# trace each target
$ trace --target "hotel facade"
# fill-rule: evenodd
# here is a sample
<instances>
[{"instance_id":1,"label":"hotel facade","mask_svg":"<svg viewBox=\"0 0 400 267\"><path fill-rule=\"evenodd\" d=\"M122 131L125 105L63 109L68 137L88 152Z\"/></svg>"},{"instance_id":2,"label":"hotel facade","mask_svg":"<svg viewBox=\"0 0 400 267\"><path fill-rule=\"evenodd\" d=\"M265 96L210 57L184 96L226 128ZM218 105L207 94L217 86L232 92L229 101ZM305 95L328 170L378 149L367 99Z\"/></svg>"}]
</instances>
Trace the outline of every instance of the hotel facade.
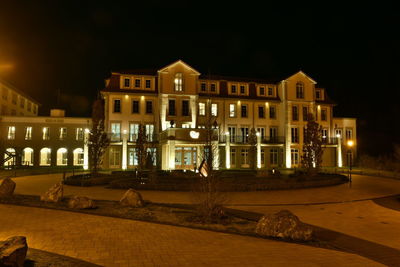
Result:
<instances>
[{"instance_id":1,"label":"hotel facade","mask_svg":"<svg viewBox=\"0 0 400 267\"><path fill-rule=\"evenodd\" d=\"M213 129L212 143L216 169L245 169L251 167L250 150L251 146L256 146L256 169L295 168L300 166L305 127L307 123L307 114L312 113L322 128L322 134L324 151L322 166L341 167L354 157L357 145L356 138L356 118L339 118L333 117L334 102L330 100L325 89L317 86L317 82L301 71L281 80L256 79L203 75L183 61L179 60L156 71L137 70L113 72L105 82L105 87L101 92L105 105L106 128L110 134L111 143L104 159L104 169L129 169L137 167L138 157L135 148L140 125L144 126L148 142L148 153L153 156L153 164L164 170L193 170L198 167L207 137L206 127L211 125ZM250 144L249 136L253 127L256 132L256 144ZM350 141L355 145L350 149L345 145Z\"/></svg>"}]
</instances>

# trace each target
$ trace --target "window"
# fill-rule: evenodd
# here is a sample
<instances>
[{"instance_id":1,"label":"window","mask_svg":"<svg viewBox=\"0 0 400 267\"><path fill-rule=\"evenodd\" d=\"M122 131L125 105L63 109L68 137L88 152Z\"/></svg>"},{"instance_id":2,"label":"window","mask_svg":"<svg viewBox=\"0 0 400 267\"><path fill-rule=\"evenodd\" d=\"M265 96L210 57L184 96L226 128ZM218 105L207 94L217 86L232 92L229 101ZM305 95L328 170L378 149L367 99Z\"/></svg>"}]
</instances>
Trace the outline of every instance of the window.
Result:
<instances>
[{"instance_id":1,"label":"window","mask_svg":"<svg viewBox=\"0 0 400 267\"><path fill-rule=\"evenodd\" d=\"M120 113L121 111L121 100L119 99L114 99L114 103L113 110L114 113Z\"/></svg>"},{"instance_id":2,"label":"window","mask_svg":"<svg viewBox=\"0 0 400 267\"><path fill-rule=\"evenodd\" d=\"M111 123L111 141L120 141L121 139L121 124L119 123Z\"/></svg>"},{"instance_id":3,"label":"window","mask_svg":"<svg viewBox=\"0 0 400 267\"><path fill-rule=\"evenodd\" d=\"M265 128L263 127L257 127L257 131L260 135L262 141L265 137Z\"/></svg>"},{"instance_id":4,"label":"window","mask_svg":"<svg viewBox=\"0 0 400 267\"><path fill-rule=\"evenodd\" d=\"M147 79L145 81L145 87L146 89L150 89L151 87L151 80Z\"/></svg>"},{"instance_id":5,"label":"window","mask_svg":"<svg viewBox=\"0 0 400 267\"><path fill-rule=\"evenodd\" d=\"M230 142L235 143L236 139L236 126L228 126L228 129L230 137Z\"/></svg>"},{"instance_id":6,"label":"window","mask_svg":"<svg viewBox=\"0 0 400 267\"><path fill-rule=\"evenodd\" d=\"M29 126L25 128L25 140L31 140L32 138L32 128L33 127Z\"/></svg>"},{"instance_id":7,"label":"window","mask_svg":"<svg viewBox=\"0 0 400 267\"><path fill-rule=\"evenodd\" d=\"M229 104L229 117L236 117L236 105L234 104Z\"/></svg>"},{"instance_id":8,"label":"window","mask_svg":"<svg viewBox=\"0 0 400 267\"><path fill-rule=\"evenodd\" d=\"M205 116L205 103L199 103L199 115L201 116Z\"/></svg>"},{"instance_id":9,"label":"window","mask_svg":"<svg viewBox=\"0 0 400 267\"><path fill-rule=\"evenodd\" d=\"M189 116L189 101L187 100L182 100L182 116Z\"/></svg>"},{"instance_id":10,"label":"window","mask_svg":"<svg viewBox=\"0 0 400 267\"><path fill-rule=\"evenodd\" d=\"M246 143L248 142L249 128L247 127L242 127L240 128L241 134L241 136L239 136L239 140L237 141L241 142Z\"/></svg>"},{"instance_id":11,"label":"window","mask_svg":"<svg viewBox=\"0 0 400 267\"><path fill-rule=\"evenodd\" d=\"M269 115L270 119L276 119L276 107L274 106L270 106L269 109Z\"/></svg>"},{"instance_id":12,"label":"window","mask_svg":"<svg viewBox=\"0 0 400 267\"><path fill-rule=\"evenodd\" d=\"M8 98L8 89L7 89L3 87L2 98L5 100L9 99Z\"/></svg>"},{"instance_id":13,"label":"window","mask_svg":"<svg viewBox=\"0 0 400 267\"><path fill-rule=\"evenodd\" d=\"M157 159L156 154L157 156L156 149L157 148L147 148L147 160L150 160L153 166L156 166L157 164Z\"/></svg>"},{"instance_id":14,"label":"window","mask_svg":"<svg viewBox=\"0 0 400 267\"><path fill-rule=\"evenodd\" d=\"M140 88L141 86L141 79L135 79L135 88Z\"/></svg>"},{"instance_id":15,"label":"window","mask_svg":"<svg viewBox=\"0 0 400 267\"><path fill-rule=\"evenodd\" d=\"M248 167L249 163L248 153L248 149L241 149L241 163L242 167Z\"/></svg>"},{"instance_id":16,"label":"window","mask_svg":"<svg viewBox=\"0 0 400 267\"><path fill-rule=\"evenodd\" d=\"M32 103L30 102L28 102L27 106L27 110L30 111L31 111L32 107Z\"/></svg>"},{"instance_id":17,"label":"window","mask_svg":"<svg viewBox=\"0 0 400 267\"><path fill-rule=\"evenodd\" d=\"M26 147L28 148L24 148L22 152L22 158L21 160L23 165L28 166L33 166L33 152L34 152L32 148Z\"/></svg>"},{"instance_id":18,"label":"window","mask_svg":"<svg viewBox=\"0 0 400 267\"><path fill-rule=\"evenodd\" d=\"M265 87L259 87L259 94L260 96L264 96L265 94Z\"/></svg>"},{"instance_id":19,"label":"window","mask_svg":"<svg viewBox=\"0 0 400 267\"><path fill-rule=\"evenodd\" d=\"M152 114L153 112L153 102L151 101L146 101L146 114Z\"/></svg>"},{"instance_id":20,"label":"window","mask_svg":"<svg viewBox=\"0 0 400 267\"><path fill-rule=\"evenodd\" d=\"M299 150L297 149L291 149L291 164L294 165L298 165L299 163Z\"/></svg>"},{"instance_id":21,"label":"window","mask_svg":"<svg viewBox=\"0 0 400 267\"><path fill-rule=\"evenodd\" d=\"M346 133L345 131L346 135L346 139L349 140L353 139L353 133L352 135L353 131L353 130L349 128L346 128Z\"/></svg>"},{"instance_id":22,"label":"window","mask_svg":"<svg viewBox=\"0 0 400 267\"><path fill-rule=\"evenodd\" d=\"M217 116L218 114L218 104L216 103L212 103L211 106L211 116Z\"/></svg>"},{"instance_id":23,"label":"window","mask_svg":"<svg viewBox=\"0 0 400 267\"><path fill-rule=\"evenodd\" d=\"M316 99L321 99L321 90L316 90Z\"/></svg>"},{"instance_id":24,"label":"window","mask_svg":"<svg viewBox=\"0 0 400 267\"><path fill-rule=\"evenodd\" d=\"M137 100L133 100L132 103L132 114L139 114L140 112L139 101Z\"/></svg>"},{"instance_id":25,"label":"window","mask_svg":"<svg viewBox=\"0 0 400 267\"><path fill-rule=\"evenodd\" d=\"M265 164L265 150L263 149L262 148L260 152L261 156L261 166L264 166Z\"/></svg>"},{"instance_id":26,"label":"window","mask_svg":"<svg viewBox=\"0 0 400 267\"><path fill-rule=\"evenodd\" d=\"M215 83L211 83L210 86L210 91L212 92L216 92L216 84Z\"/></svg>"},{"instance_id":27,"label":"window","mask_svg":"<svg viewBox=\"0 0 400 267\"><path fill-rule=\"evenodd\" d=\"M321 119L322 121L326 121L327 119L327 109L321 109Z\"/></svg>"},{"instance_id":28,"label":"window","mask_svg":"<svg viewBox=\"0 0 400 267\"><path fill-rule=\"evenodd\" d=\"M327 138L328 136L328 130L325 128L321 130L322 139L323 138Z\"/></svg>"},{"instance_id":29,"label":"window","mask_svg":"<svg viewBox=\"0 0 400 267\"><path fill-rule=\"evenodd\" d=\"M258 106L258 117L261 118L265 118L265 111L264 106Z\"/></svg>"},{"instance_id":30,"label":"window","mask_svg":"<svg viewBox=\"0 0 400 267\"><path fill-rule=\"evenodd\" d=\"M76 128L76 140L78 141L82 141L84 138L84 132L83 128Z\"/></svg>"},{"instance_id":31,"label":"window","mask_svg":"<svg viewBox=\"0 0 400 267\"><path fill-rule=\"evenodd\" d=\"M268 96L273 96L273 89L274 88L270 87L268 89Z\"/></svg>"},{"instance_id":32,"label":"window","mask_svg":"<svg viewBox=\"0 0 400 267\"><path fill-rule=\"evenodd\" d=\"M49 148L42 148L40 151L40 165L43 166L47 166L51 165L51 149Z\"/></svg>"},{"instance_id":33,"label":"window","mask_svg":"<svg viewBox=\"0 0 400 267\"><path fill-rule=\"evenodd\" d=\"M15 126L9 126L8 128L8 132L7 139L10 140L14 140L15 138Z\"/></svg>"},{"instance_id":34,"label":"window","mask_svg":"<svg viewBox=\"0 0 400 267\"><path fill-rule=\"evenodd\" d=\"M129 128L129 141L134 142L136 142L138 136L139 128L139 124L135 123L130 123Z\"/></svg>"},{"instance_id":35,"label":"window","mask_svg":"<svg viewBox=\"0 0 400 267\"><path fill-rule=\"evenodd\" d=\"M246 94L246 89L244 85L240 85L240 94Z\"/></svg>"},{"instance_id":36,"label":"window","mask_svg":"<svg viewBox=\"0 0 400 267\"><path fill-rule=\"evenodd\" d=\"M236 165L236 150L235 148L231 148L230 151L230 163L231 167L235 167Z\"/></svg>"},{"instance_id":37,"label":"window","mask_svg":"<svg viewBox=\"0 0 400 267\"><path fill-rule=\"evenodd\" d=\"M270 139L272 142L276 139L277 139L278 128L276 127L270 127Z\"/></svg>"},{"instance_id":38,"label":"window","mask_svg":"<svg viewBox=\"0 0 400 267\"><path fill-rule=\"evenodd\" d=\"M138 165L138 157L137 148L129 148L128 151L128 165L133 166Z\"/></svg>"},{"instance_id":39,"label":"window","mask_svg":"<svg viewBox=\"0 0 400 267\"><path fill-rule=\"evenodd\" d=\"M130 87L130 79L129 78L125 78L124 81L124 87Z\"/></svg>"},{"instance_id":40,"label":"window","mask_svg":"<svg viewBox=\"0 0 400 267\"><path fill-rule=\"evenodd\" d=\"M49 127L43 127L42 130L43 133L42 138L44 140L49 140L50 138L50 131Z\"/></svg>"},{"instance_id":41,"label":"window","mask_svg":"<svg viewBox=\"0 0 400 267\"><path fill-rule=\"evenodd\" d=\"M274 148L270 149L270 164L273 165L277 165L278 163L278 149Z\"/></svg>"},{"instance_id":42,"label":"window","mask_svg":"<svg viewBox=\"0 0 400 267\"><path fill-rule=\"evenodd\" d=\"M15 106L17 103L17 94L13 93L12 93L12 102Z\"/></svg>"},{"instance_id":43,"label":"window","mask_svg":"<svg viewBox=\"0 0 400 267\"><path fill-rule=\"evenodd\" d=\"M303 105L303 121L308 121L308 107L304 107Z\"/></svg>"},{"instance_id":44,"label":"window","mask_svg":"<svg viewBox=\"0 0 400 267\"><path fill-rule=\"evenodd\" d=\"M291 142L294 143L298 143L299 141L298 128L293 127L292 129L291 127Z\"/></svg>"},{"instance_id":45,"label":"window","mask_svg":"<svg viewBox=\"0 0 400 267\"><path fill-rule=\"evenodd\" d=\"M338 137L338 134L341 139L342 137L342 129L336 129L335 132L335 137Z\"/></svg>"},{"instance_id":46,"label":"window","mask_svg":"<svg viewBox=\"0 0 400 267\"><path fill-rule=\"evenodd\" d=\"M170 99L168 102L168 105L169 109L168 107L169 116L174 116L176 115L175 108L175 101L174 99Z\"/></svg>"},{"instance_id":47,"label":"window","mask_svg":"<svg viewBox=\"0 0 400 267\"><path fill-rule=\"evenodd\" d=\"M206 92L207 88L206 83L201 83L201 87L200 88L202 92Z\"/></svg>"},{"instance_id":48,"label":"window","mask_svg":"<svg viewBox=\"0 0 400 267\"><path fill-rule=\"evenodd\" d=\"M191 128L191 124L187 123L182 123L182 128Z\"/></svg>"},{"instance_id":49,"label":"window","mask_svg":"<svg viewBox=\"0 0 400 267\"><path fill-rule=\"evenodd\" d=\"M241 117L247 117L247 105L241 105Z\"/></svg>"},{"instance_id":50,"label":"window","mask_svg":"<svg viewBox=\"0 0 400 267\"><path fill-rule=\"evenodd\" d=\"M110 166L115 168L120 166L121 152L119 147L113 146L115 147L110 147L110 153L109 164Z\"/></svg>"},{"instance_id":51,"label":"window","mask_svg":"<svg viewBox=\"0 0 400 267\"><path fill-rule=\"evenodd\" d=\"M75 148L77 149L73 150L73 165L75 166L79 166L84 165L84 152L82 148Z\"/></svg>"},{"instance_id":52,"label":"window","mask_svg":"<svg viewBox=\"0 0 400 267\"><path fill-rule=\"evenodd\" d=\"M57 151L57 166L63 166L67 165L68 159L67 149L65 148L59 148Z\"/></svg>"},{"instance_id":53,"label":"window","mask_svg":"<svg viewBox=\"0 0 400 267\"><path fill-rule=\"evenodd\" d=\"M237 89L236 85L231 85L231 94L236 94L237 93Z\"/></svg>"},{"instance_id":54,"label":"window","mask_svg":"<svg viewBox=\"0 0 400 267\"><path fill-rule=\"evenodd\" d=\"M296 82L296 98L303 99L304 97L304 84L302 82L298 82L297 84Z\"/></svg>"},{"instance_id":55,"label":"window","mask_svg":"<svg viewBox=\"0 0 400 267\"><path fill-rule=\"evenodd\" d=\"M62 126L59 130L59 139L61 140L65 140L67 135L67 128L63 127Z\"/></svg>"},{"instance_id":56,"label":"window","mask_svg":"<svg viewBox=\"0 0 400 267\"><path fill-rule=\"evenodd\" d=\"M298 107L296 106L292 106L292 120L294 121L298 121Z\"/></svg>"},{"instance_id":57,"label":"window","mask_svg":"<svg viewBox=\"0 0 400 267\"><path fill-rule=\"evenodd\" d=\"M21 97L20 98L20 107L23 108L25 107L25 99Z\"/></svg>"},{"instance_id":58,"label":"window","mask_svg":"<svg viewBox=\"0 0 400 267\"><path fill-rule=\"evenodd\" d=\"M183 74L181 73L176 73L175 76L174 83L175 87L175 91L183 91Z\"/></svg>"},{"instance_id":59,"label":"window","mask_svg":"<svg viewBox=\"0 0 400 267\"><path fill-rule=\"evenodd\" d=\"M147 141L151 142L154 141L154 125L152 124L146 124L145 127L145 132Z\"/></svg>"}]
</instances>

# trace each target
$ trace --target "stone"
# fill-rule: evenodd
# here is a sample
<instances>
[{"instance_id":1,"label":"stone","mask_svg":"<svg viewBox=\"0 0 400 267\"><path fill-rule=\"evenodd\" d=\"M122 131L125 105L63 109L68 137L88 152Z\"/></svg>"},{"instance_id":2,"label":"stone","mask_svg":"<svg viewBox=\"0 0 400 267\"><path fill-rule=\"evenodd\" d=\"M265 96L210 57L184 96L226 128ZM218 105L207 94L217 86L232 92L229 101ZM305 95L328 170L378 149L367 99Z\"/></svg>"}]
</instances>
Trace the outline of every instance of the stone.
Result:
<instances>
[{"instance_id":1,"label":"stone","mask_svg":"<svg viewBox=\"0 0 400 267\"><path fill-rule=\"evenodd\" d=\"M3 197L9 197L13 195L16 185L17 184L8 177L1 182L0 187L0 198Z\"/></svg>"},{"instance_id":2,"label":"stone","mask_svg":"<svg viewBox=\"0 0 400 267\"><path fill-rule=\"evenodd\" d=\"M0 241L0 266L4 266L23 267L27 255L28 247L25 236L14 236L4 241Z\"/></svg>"},{"instance_id":3,"label":"stone","mask_svg":"<svg viewBox=\"0 0 400 267\"><path fill-rule=\"evenodd\" d=\"M63 197L63 185L61 182L54 185L44 194L40 196L41 201L50 202L59 202Z\"/></svg>"},{"instance_id":4,"label":"stone","mask_svg":"<svg viewBox=\"0 0 400 267\"><path fill-rule=\"evenodd\" d=\"M301 222L297 216L287 210L282 210L274 214L264 215L258 222L256 228L256 233L261 236L276 237L286 239L290 239L298 241L308 241L312 239L313 233L313 228Z\"/></svg>"},{"instance_id":5,"label":"stone","mask_svg":"<svg viewBox=\"0 0 400 267\"><path fill-rule=\"evenodd\" d=\"M141 207L143 207L144 206L144 202L142 197L141 194L137 191L133 189L128 189L130 190L127 190L120 200L120 204L124 206Z\"/></svg>"},{"instance_id":6,"label":"stone","mask_svg":"<svg viewBox=\"0 0 400 267\"><path fill-rule=\"evenodd\" d=\"M94 201L88 198L89 197L79 196L74 196L69 200L68 205L68 207L74 209L89 209L96 208Z\"/></svg>"}]
</instances>

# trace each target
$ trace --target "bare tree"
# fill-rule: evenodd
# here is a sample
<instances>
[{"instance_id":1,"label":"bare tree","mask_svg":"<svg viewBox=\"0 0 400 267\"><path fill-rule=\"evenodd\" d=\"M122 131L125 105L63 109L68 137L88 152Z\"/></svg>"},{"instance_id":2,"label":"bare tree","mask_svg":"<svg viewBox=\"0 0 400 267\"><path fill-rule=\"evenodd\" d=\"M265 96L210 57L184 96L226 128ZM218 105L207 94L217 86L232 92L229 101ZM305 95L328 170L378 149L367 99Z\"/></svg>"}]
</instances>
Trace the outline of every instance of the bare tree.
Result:
<instances>
[{"instance_id":1,"label":"bare tree","mask_svg":"<svg viewBox=\"0 0 400 267\"><path fill-rule=\"evenodd\" d=\"M90 165L90 168L93 174L97 173L100 165L101 165L103 160L103 156L106 150L109 145L110 141L105 131L105 127L104 123L105 119L104 114L104 105L102 99L98 99L93 102L92 108L92 128L90 131L88 141L87 139L88 144Z\"/></svg>"},{"instance_id":2,"label":"bare tree","mask_svg":"<svg viewBox=\"0 0 400 267\"><path fill-rule=\"evenodd\" d=\"M322 126L317 123L314 118L312 114L308 114L308 121L304 133L303 154L301 160L302 166L306 169L308 173L315 173L318 169L322 161L323 150L322 147Z\"/></svg>"}]
</instances>

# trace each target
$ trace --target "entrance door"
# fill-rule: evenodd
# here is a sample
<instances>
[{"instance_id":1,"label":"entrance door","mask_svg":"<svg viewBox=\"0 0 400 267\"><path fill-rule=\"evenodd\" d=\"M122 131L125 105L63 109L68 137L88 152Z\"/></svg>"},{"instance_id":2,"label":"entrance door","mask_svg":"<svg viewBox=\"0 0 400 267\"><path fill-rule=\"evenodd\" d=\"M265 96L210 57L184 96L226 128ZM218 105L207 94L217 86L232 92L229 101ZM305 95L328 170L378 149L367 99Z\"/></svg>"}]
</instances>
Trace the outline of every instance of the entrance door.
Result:
<instances>
[{"instance_id":1,"label":"entrance door","mask_svg":"<svg viewBox=\"0 0 400 267\"><path fill-rule=\"evenodd\" d=\"M194 170L194 169L197 165L196 166L197 160L197 151L196 147L176 147L175 152L175 169L179 169Z\"/></svg>"}]
</instances>

